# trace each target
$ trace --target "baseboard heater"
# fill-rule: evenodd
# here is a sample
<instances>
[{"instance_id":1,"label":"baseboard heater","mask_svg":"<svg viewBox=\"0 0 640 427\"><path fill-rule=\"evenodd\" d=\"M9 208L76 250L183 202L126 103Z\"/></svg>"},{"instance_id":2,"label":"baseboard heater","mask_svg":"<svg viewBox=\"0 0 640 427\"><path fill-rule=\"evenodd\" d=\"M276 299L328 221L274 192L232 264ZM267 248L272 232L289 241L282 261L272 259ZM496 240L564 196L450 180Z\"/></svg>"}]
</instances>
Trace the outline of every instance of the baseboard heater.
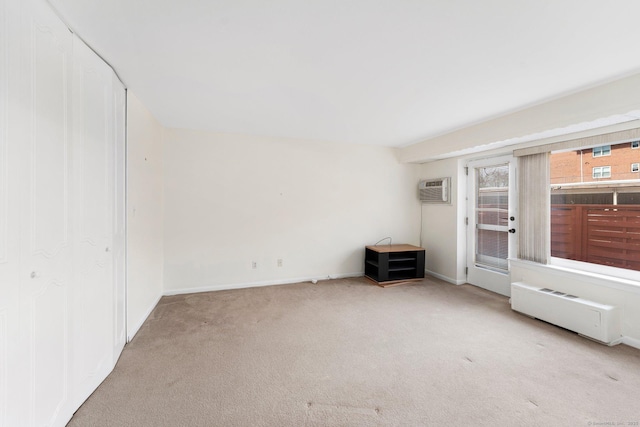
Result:
<instances>
[{"instance_id":1,"label":"baseboard heater","mask_svg":"<svg viewBox=\"0 0 640 427\"><path fill-rule=\"evenodd\" d=\"M511 286L511 308L516 311L578 333L584 336L608 345L618 344L621 340L620 320L618 307L598 303L548 288L542 288L519 282L513 282Z\"/></svg>"}]
</instances>

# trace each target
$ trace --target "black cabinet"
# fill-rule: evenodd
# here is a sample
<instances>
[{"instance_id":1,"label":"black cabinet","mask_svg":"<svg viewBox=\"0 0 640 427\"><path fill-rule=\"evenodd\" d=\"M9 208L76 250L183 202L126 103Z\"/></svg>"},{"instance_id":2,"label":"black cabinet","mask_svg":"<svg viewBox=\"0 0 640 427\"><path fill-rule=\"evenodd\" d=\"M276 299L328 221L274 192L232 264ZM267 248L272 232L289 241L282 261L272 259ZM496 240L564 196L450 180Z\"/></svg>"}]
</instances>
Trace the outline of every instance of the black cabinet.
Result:
<instances>
[{"instance_id":1,"label":"black cabinet","mask_svg":"<svg viewBox=\"0 0 640 427\"><path fill-rule=\"evenodd\" d=\"M365 251L365 276L379 285L384 287L424 278L425 256L425 249L416 246L404 244L397 244L395 245L366 246Z\"/></svg>"}]
</instances>

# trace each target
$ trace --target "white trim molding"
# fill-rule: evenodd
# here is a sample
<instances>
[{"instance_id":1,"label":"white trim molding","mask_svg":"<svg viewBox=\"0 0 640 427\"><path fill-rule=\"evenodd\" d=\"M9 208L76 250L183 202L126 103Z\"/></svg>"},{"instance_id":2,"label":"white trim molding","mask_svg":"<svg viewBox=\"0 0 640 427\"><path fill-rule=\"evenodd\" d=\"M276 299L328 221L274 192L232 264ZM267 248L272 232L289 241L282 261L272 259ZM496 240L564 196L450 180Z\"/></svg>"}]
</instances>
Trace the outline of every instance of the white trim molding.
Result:
<instances>
[{"instance_id":1,"label":"white trim molding","mask_svg":"<svg viewBox=\"0 0 640 427\"><path fill-rule=\"evenodd\" d=\"M336 279L358 277L364 276L363 272L357 272L359 273L333 274L325 276L315 276L287 279L279 279L263 281L226 284L212 285L191 288L179 289L173 289L165 290L163 295L167 296L214 291L268 286L285 285L306 282Z\"/></svg>"}]
</instances>

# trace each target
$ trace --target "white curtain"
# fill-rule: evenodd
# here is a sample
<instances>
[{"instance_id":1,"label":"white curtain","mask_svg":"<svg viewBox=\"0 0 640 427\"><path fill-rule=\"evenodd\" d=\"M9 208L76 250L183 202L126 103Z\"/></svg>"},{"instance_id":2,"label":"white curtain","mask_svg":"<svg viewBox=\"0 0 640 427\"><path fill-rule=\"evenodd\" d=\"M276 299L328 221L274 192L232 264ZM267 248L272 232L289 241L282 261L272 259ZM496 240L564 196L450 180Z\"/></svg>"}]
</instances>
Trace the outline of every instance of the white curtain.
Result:
<instances>
[{"instance_id":1,"label":"white curtain","mask_svg":"<svg viewBox=\"0 0 640 427\"><path fill-rule=\"evenodd\" d=\"M519 235L518 258L544 264L548 263L550 252L549 248L550 234L550 179L549 152L527 155L518 157L519 227Z\"/></svg>"}]
</instances>

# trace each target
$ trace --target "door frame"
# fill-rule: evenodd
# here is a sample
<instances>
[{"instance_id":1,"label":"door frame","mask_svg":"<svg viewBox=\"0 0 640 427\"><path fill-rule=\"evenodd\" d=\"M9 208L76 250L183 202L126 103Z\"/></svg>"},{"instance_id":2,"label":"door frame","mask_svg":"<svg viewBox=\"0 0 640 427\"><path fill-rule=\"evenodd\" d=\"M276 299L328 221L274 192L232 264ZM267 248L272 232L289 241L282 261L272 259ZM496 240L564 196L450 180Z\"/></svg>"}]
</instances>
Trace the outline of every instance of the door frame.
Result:
<instances>
[{"instance_id":1,"label":"door frame","mask_svg":"<svg viewBox=\"0 0 640 427\"><path fill-rule=\"evenodd\" d=\"M509 259L516 258L518 241L517 237L518 223L518 217L517 213L518 205L517 176L516 159L511 155L499 156L468 161L466 165L467 177L467 234L466 238L467 248L467 283L474 285L505 296L510 296L510 282ZM509 164L508 211L508 216L515 219L508 222L509 228L513 228L517 232L508 234L508 247L507 270L505 271L478 266L475 261L476 235L476 218L475 214L476 196L476 178L475 169L481 167L496 166Z\"/></svg>"}]
</instances>

